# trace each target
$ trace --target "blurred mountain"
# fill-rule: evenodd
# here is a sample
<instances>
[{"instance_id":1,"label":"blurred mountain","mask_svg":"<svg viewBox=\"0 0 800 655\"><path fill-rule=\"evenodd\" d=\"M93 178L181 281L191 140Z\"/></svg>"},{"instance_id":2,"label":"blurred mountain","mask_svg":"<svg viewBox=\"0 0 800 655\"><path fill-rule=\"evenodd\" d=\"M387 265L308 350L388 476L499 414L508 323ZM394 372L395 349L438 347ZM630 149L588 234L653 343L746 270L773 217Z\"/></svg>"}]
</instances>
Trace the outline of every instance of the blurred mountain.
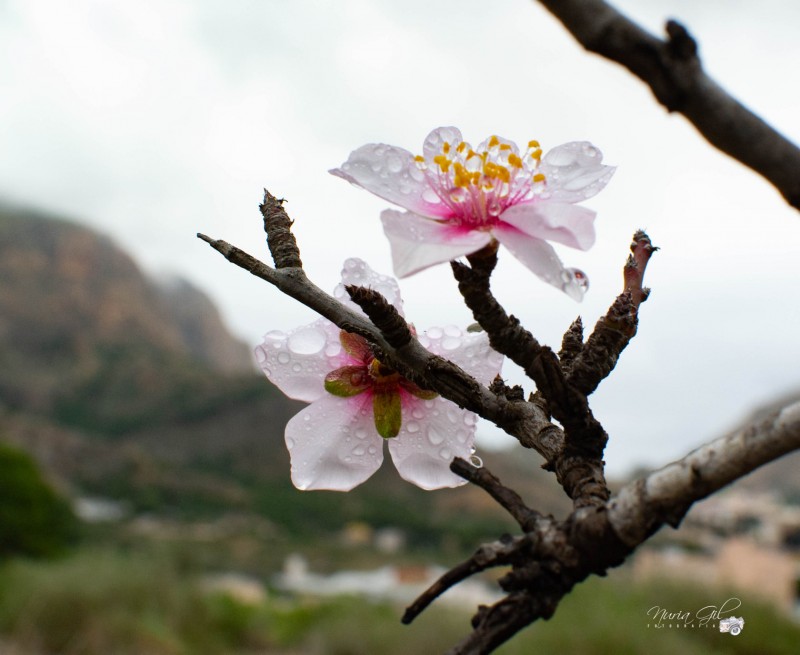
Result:
<instances>
[{"instance_id":1,"label":"blurred mountain","mask_svg":"<svg viewBox=\"0 0 800 655\"><path fill-rule=\"evenodd\" d=\"M201 292L180 279L158 284L143 275L131 258L106 238L83 226L30 211L0 207L0 439L29 451L63 491L123 499L133 510L192 517L217 515L232 510L261 515L293 535L340 530L348 521L361 521L376 526L399 526L420 543L435 543L445 535L473 546L483 536L493 537L514 527L483 491L469 487L429 494L399 479L388 457L379 473L353 493L299 492L290 484L288 455L283 442L284 423L303 406L284 397L254 370L248 348L228 334L213 303ZM516 457L490 453L484 459L502 476L519 478L538 507L548 511L567 506L549 474L539 470L535 453L523 472Z\"/></svg>"}]
</instances>

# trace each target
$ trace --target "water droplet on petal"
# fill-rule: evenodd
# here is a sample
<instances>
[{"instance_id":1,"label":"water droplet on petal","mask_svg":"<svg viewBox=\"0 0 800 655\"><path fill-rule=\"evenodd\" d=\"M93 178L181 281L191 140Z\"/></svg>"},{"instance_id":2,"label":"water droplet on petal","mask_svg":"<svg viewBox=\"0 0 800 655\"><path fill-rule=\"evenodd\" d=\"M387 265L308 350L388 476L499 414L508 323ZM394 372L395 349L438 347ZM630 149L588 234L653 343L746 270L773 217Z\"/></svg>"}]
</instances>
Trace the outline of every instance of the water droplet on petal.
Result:
<instances>
[{"instance_id":1,"label":"water droplet on petal","mask_svg":"<svg viewBox=\"0 0 800 655\"><path fill-rule=\"evenodd\" d=\"M266 354L261 346L260 346L255 349L256 360L259 365L266 363L267 359L267 355Z\"/></svg>"},{"instance_id":2,"label":"water droplet on petal","mask_svg":"<svg viewBox=\"0 0 800 655\"><path fill-rule=\"evenodd\" d=\"M461 344L461 340L457 338L451 337L445 337L441 343L443 349L452 351L458 349Z\"/></svg>"},{"instance_id":3,"label":"water droplet on petal","mask_svg":"<svg viewBox=\"0 0 800 655\"><path fill-rule=\"evenodd\" d=\"M291 437L286 437L285 441L288 450L292 450L295 446L295 442L293 438Z\"/></svg>"},{"instance_id":4,"label":"water droplet on petal","mask_svg":"<svg viewBox=\"0 0 800 655\"><path fill-rule=\"evenodd\" d=\"M287 364L290 362L291 358L289 354L285 352L280 352L277 356L277 361L281 364Z\"/></svg>"},{"instance_id":5,"label":"water droplet on petal","mask_svg":"<svg viewBox=\"0 0 800 655\"><path fill-rule=\"evenodd\" d=\"M444 327L444 334L451 337L458 337L462 336L462 330L454 325L449 325Z\"/></svg>"},{"instance_id":6,"label":"water droplet on petal","mask_svg":"<svg viewBox=\"0 0 800 655\"><path fill-rule=\"evenodd\" d=\"M397 173L401 171L403 167L402 161L399 156L393 154L388 157L386 164L388 170L394 173Z\"/></svg>"},{"instance_id":7,"label":"water droplet on petal","mask_svg":"<svg viewBox=\"0 0 800 655\"><path fill-rule=\"evenodd\" d=\"M355 429L355 436L360 439L364 439L367 435L367 431L363 428L360 427Z\"/></svg>"},{"instance_id":8,"label":"water droplet on petal","mask_svg":"<svg viewBox=\"0 0 800 655\"><path fill-rule=\"evenodd\" d=\"M296 362L292 366L292 371L295 373L300 373L302 369L302 368L301 364Z\"/></svg>"},{"instance_id":9,"label":"water droplet on petal","mask_svg":"<svg viewBox=\"0 0 800 655\"><path fill-rule=\"evenodd\" d=\"M443 333L442 329L437 327L433 327L426 331L427 336L431 339L438 339L442 337Z\"/></svg>"},{"instance_id":10,"label":"water droplet on petal","mask_svg":"<svg viewBox=\"0 0 800 655\"><path fill-rule=\"evenodd\" d=\"M446 448L442 448L439 452L439 455L442 459L450 461L453 457L453 453L450 449L445 447Z\"/></svg>"},{"instance_id":11,"label":"water droplet on petal","mask_svg":"<svg viewBox=\"0 0 800 655\"><path fill-rule=\"evenodd\" d=\"M325 346L326 340L326 335L320 328L309 326L299 330L291 335L288 340L288 347L291 352L298 354L312 355L318 353Z\"/></svg>"},{"instance_id":12,"label":"water droplet on petal","mask_svg":"<svg viewBox=\"0 0 800 655\"><path fill-rule=\"evenodd\" d=\"M362 445L358 445L352 450L352 454L357 457L361 457L362 456L366 453L366 449Z\"/></svg>"},{"instance_id":13,"label":"water droplet on petal","mask_svg":"<svg viewBox=\"0 0 800 655\"><path fill-rule=\"evenodd\" d=\"M417 419L421 419L423 418L425 414L423 410L422 409L417 407L412 410L412 416Z\"/></svg>"},{"instance_id":14,"label":"water droplet on petal","mask_svg":"<svg viewBox=\"0 0 800 655\"><path fill-rule=\"evenodd\" d=\"M432 427L428 428L428 439L432 445L438 445L444 442L445 438L442 434Z\"/></svg>"},{"instance_id":15,"label":"water droplet on petal","mask_svg":"<svg viewBox=\"0 0 800 655\"><path fill-rule=\"evenodd\" d=\"M587 143L583 145L582 151L585 156L593 158L597 156L599 153L598 149L591 144Z\"/></svg>"},{"instance_id":16,"label":"water droplet on petal","mask_svg":"<svg viewBox=\"0 0 800 655\"><path fill-rule=\"evenodd\" d=\"M429 187L424 189L422 195L422 199L426 202L434 204L438 204L440 201L439 197L433 189Z\"/></svg>"},{"instance_id":17,"label":"water droplet on petal","mask_svg":"<svg viewBox=\"0 0 800 655\"><path fill-rule=\"evenodd\" d=\"M330 357L334 357L340 353L342 349L339 343L335 342L331 342L326 346L325 350L325 354Z\"/></svg>"},{"instance_id":18,"label":"water droplet on petal","mask_svg":"<svg viewBox=\"0 0 800 655\"><path fill-rule=\"evenodd\" d=\"M406 428L407 432L411 433L415 433L419 432L421 426L417 423L412 421L407 424Z\"/></svg>"}]
</instances>

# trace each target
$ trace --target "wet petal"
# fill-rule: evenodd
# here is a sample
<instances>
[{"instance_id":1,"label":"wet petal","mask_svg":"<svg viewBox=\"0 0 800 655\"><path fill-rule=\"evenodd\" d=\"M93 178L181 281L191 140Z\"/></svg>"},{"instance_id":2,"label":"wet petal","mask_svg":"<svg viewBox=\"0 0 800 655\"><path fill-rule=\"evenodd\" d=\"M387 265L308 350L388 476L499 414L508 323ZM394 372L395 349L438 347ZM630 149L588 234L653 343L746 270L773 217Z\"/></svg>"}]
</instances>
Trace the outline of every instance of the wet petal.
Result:
<instances>
[{"instance_id":1,"label":"wet petal","mask_svg":"<svg viewBox=\"0 0 800 655\"><path fill-rule=\"evenodd\" d=\"M503 356L492 349L489 344L488 336L484 333L470 333L452 324L443 328L430 328L418 337L421 345L433 353L441 356L456 364L480 382L488 385L500 372L503 361Z\"/></svg>"},{"instance_id":2,"label":"wet petal","mask_svg":"<svg viewBox=\"0 0 800 655\"><path fill-rule=\"evenodd\" d=\"M493 229L493 234L513 255L542 280L565 292L576 301L581 301L588 286L585 275L575 269L565 268L552 247L547 242L528 235L507 224L501 223Z\"/></svg>"},{"instance_id":3,"label":"wet petal","mask_svg":"<svg viewBox=\"0 0 800 655\"><path fill-rule=\"evenodd\" d=\"M584 141L566 143L550 150L544 157L539 170L545 175L547 182L547 197L564 202L574 203L582 201L595 195L603 189L614 173L615 167L602 165L602 152L590 143Z\"/></svg>"},{"instance_id":4,"label":"wet petal","mask_svg":"<svg viewBox=\"0 0 800 655\"><path fill-rule=\"evenodd\" d=\"M451 126L447 126L437 128L431 131L426 137L423 144L423 155L429 164L432 162L434 157L442 153L444 144L448 143L453 150L463 141L462 134L458 128Z\"/></svg>"},{"instance_id":5,"label":"wet petal","mask_svg":"<svg viewBox=\"0 0 800 655\"><path fill-rule=\"evenodd\" d=\"M422 401L409 397L404 399L403 414L403 423L397 438L389 440L389 451L400 476L423 489L431 489L462 486L466 481L449 471L449 466L454 457L470 458L475 437L475 415L459 408L451 402L440 398Z\"/></svg>"},{"instance_id":6,"label":"wet petal","mask_svg":"<svg viewBox=\"0 0 800 655\"><path fill-rule=\"evenodd\" d=\"M346 354L339 342L339 328L323 318L313 323L287 332L273 331L266 334L263 343L255 348L257 362L270 381L289 397L307 402L311 402L325 395L324 386L324 378L331 371L345 364Z\"/></svg>"},{"instance_id":7,"label":"wet petal","mask_svg":"<svg viewBox=\"0 0 800 655\"><path fill-rule=\"evenodd\" d=\"M587 251L595 242L595 232L593 223L596 213L588 208L563 202L548 201L544 200L520 204L509 207L501 216L501 220L512 225L528 235Z\"/></svg>"},{"instance_id":8,"label":"wet petal","mask_svg":"<svg viewBox=\"0 0 800 655\"><path fill-rule=\"evenodd\" d=\"M356 258L350 258L345 261L341 274L342 282L334 290L334 296L341 301L357 311L363 313L361 309L352 301L344 288L345 284L370 288L378 292L403 315L402 301L399 286L396 280L389 276L379 274L372 270L363 260Z\"/></svg>"},{"instance_id":9,"label":"wet petal","mask_svg":"<svg viewBox=\"0 0 800 655\"><path fill-rule=\"evenodd\" d=\"M368 144L352 152L341 168L329 170L331 174L338 176L390 202L420 214L433 217L441 216L447 213L447 208L431 190L425 175L411 152L404 149L384 144Z\"/></svg>"},{"instance_id":10,"label":"wet petal","mask_svg":"<svg viewBox=\"0 0 800 655\"><path fill-rule=\"evenodd\" d=\"M325 395L295 416L287 423L285 437L291 460L291 475L293 484L300 490L325 490L348 491L368 479L381 465L383 458L382 440L375 431L370 397L363 395L347 399Z\"/></svg>"},{"instance_id":11,"label":"wet petal","mask_svg":"<svg viewBox=\"0 0 800 655\"><path fill-rule=\"evenodd\" d=\"M429 219L410 213L406 213L393 210L384 210L381 215L385 233L390 242L395 275L405 277L438 263L446 262L461 256L477 251L491 241L490 233L481 231L471 231L442 222Z\"/></svg>"}]
</instances>

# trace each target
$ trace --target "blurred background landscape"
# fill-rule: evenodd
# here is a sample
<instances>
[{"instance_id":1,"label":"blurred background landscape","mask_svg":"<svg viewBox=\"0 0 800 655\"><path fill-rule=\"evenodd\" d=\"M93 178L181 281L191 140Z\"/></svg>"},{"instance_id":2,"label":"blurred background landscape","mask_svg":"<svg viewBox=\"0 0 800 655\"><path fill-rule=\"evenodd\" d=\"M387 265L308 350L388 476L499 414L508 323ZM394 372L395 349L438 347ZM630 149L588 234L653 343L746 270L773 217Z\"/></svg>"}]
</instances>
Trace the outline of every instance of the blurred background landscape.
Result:
<instances>
[{"instance_id":1,"label":"blurred background landscape","mask_svg":"<svg viewBox=\"0 0 800 655\"><path fill-rule=\"evenodd\" d=\"M0 651L4 655L143 653L425 653L441 651L466 632L471 608L497 598L490 577L447 594L438 607L409 627L399 625L400 610L443 569L514 527L484 493L470 486L428 494L404 482L387 466L353 493L299 492L291 486L282 426L301 405L286 399L254 369L249 349L227 332L214 305L201 291L178 279L153 281L108 237L71 221L4 204L0 211ZM796 454L770 466L693 510L680 531L658 534L650 546L608 579L591 581L575 591L552 621L538 625L499 651L511 654L549 647L552 652L756 652L791 653L799 642L798 557L800 550L800 470ZM541 510L563 514L569 507L550 475L540 470L536 454L503 451L484 453L486 465ZM723 602L731 595L742 599L747 629L734 640L713 628L653 628L646 612L653 606L689 610Z\"/></svg>"}]
</instances>

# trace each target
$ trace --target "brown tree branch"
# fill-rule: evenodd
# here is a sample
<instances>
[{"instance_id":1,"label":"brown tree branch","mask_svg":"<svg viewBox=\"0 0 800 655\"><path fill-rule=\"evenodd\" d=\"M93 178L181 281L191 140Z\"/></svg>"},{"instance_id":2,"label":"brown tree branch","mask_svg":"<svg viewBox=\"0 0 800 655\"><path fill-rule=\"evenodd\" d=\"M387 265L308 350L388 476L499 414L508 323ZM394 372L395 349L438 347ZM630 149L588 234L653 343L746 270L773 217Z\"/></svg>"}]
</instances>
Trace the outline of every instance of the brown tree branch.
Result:
<instances>
[{"instance_id":1,"label":"brown tree branch","mask_svg":"<svg viewBox=\"0 0 800 655\"><path fill-rule=\"evenodd\" d=\"M695 42L683 26L673 20L666 24L667 40L662 40L647 32L602 0L537 0L557 18L584 48L624 66L648 85L657 99L668 111L682 113L709 143L758 173L773 184L791 206L800 210L800 149L718 86L702 69Z\"/></svg>"}]
</instances>

